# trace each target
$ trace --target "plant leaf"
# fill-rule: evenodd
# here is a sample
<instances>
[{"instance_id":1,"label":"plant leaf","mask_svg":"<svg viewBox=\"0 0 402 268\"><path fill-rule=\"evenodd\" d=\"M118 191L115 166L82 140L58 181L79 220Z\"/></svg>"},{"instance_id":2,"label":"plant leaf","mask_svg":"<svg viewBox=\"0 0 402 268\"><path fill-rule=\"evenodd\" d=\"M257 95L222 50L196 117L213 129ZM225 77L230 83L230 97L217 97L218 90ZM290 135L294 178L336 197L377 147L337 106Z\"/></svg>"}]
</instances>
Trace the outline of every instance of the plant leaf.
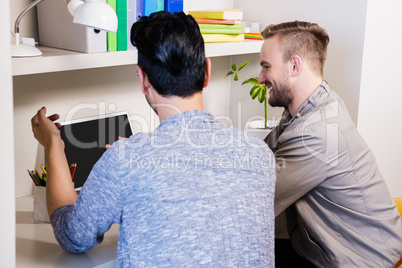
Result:
<instances>
[{"instance_id":1,"label":"plant leaf","mask_svg":"<svg viewBox=\"0 0 402 268\"><path fill-rule=\"evenodd\" d=\"M236 73L234 79L234 81L238 81L239 80L239 76L238 73Z\"/></svg>"},{"instance_id":2,"label":"plant leaf","mask_svg":"<svg viewBox=\"0 0 402 268\"><path fill-rule=\"evenodd\" d=\"M250 91L250 96L252 96L254 92L258 87L259 86L255 86L251 88Z\"/></svg>"},{"instance_id":3,"label":"plant leaf","mask_svg":"<svg viewBox=\"0 0 402 268\"><path fill-rule=\"evenodd\" d=\"M251 82L247 81L249 80L244 80L242 84L243 85Z\"/></svg>"},{"instance_id":4,"label":"plant leaf","mask_svg":"<svg viewBox=\"0 0 402 268\"><path fill-rule=\"evenodd\" d=\"M251 96L252 99L254 99L258 96L261 91L261 87L258 87L257 85L257 87L253 92Z\"/></svg>"},{"instance_id":5,"label":"plant leaf","mask_svg":"<svg viewBox=\"0 0 402 268\"><path fill-rule=\"evenodd\" d=\"M233 71L229 71L226 75L225 77L226 77L233 74L234 72Z\"/></svg>"},{"instance_id":6,"label":"plant leaf","mask_svg":"<svg viewBox=\"0 0 402 268\"><path fill-rule=\"evenodd\" d=\"M239 71L245 67L249 62L244 62L244 63L240 65L238 71Z\"/></svg>"},{"instance_id":7,"label":"plant leaf","mask_svg":"<svg viewBox=\"0 0 402 268\"><path fill-rule=\"evenodd\" d=\"M235 73L237 69L237 66L235 62L231 67L231 68Z\"/></svg>"},{"instance_id":8,"label":"plant leaf","mask_svg":"<svg viewBox=\"0 0 402 268\"><path fill-rule=\"evenodd\" d=\"M246 79L250 82L248 83L252 83L252 84L261 86L262 85L258 83L258 79L256 78L248 78L250 79Z\"/></svg>"}]
</instances>

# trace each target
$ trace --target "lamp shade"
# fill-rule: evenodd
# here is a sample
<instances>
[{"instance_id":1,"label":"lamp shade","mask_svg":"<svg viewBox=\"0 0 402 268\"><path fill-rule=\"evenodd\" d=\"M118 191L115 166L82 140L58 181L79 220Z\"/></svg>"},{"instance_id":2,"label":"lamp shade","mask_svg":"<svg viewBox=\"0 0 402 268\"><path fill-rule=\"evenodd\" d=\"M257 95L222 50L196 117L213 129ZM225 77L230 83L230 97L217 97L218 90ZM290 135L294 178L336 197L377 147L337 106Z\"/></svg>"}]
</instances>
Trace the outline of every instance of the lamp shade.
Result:
<instances>
[{"instance_id":1,"label":"lamp shade","mask_svg":"<svg viewBox=\"0 0 402 268\"><path fill-rule=\"evenodd\" d=\"M89 27L110 32L117 32L118 22L116 13L112 7L106 3L92 0L88 0L84 3L81 1L72 0L69 4L74 4L75 8L74 7L72 11L69 6L70 13L74 16L73 22L79 24ZM73 3L81 2L79 5Z\"/></svg>"}]
</instances>

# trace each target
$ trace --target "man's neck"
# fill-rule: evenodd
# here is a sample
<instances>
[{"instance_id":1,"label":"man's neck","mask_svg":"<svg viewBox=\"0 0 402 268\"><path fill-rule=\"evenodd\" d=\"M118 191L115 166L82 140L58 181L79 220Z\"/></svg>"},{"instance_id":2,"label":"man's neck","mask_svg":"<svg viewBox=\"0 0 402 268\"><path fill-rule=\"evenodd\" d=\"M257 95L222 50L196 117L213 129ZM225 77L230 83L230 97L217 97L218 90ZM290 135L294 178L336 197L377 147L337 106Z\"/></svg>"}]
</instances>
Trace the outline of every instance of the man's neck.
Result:
<instances>
[{"instance_id":1,"label":"man's neck","mask_svg":"<svg viewBox=\"0 0 402 268\"><path fill-rule=\"evenodd\" d=\"M316 78L306 82L300 83L297 84L301 86L296 87L294 91L293 90L294 98L292 102L288 107L289 111L292 116L295 116L300 109L301 107L311 95L320 85L322 83L323 79L319 77Z\"/></svg>"},{"instance_id":2,"label":"man's neck","mask_svg":"<svg viewBox=\"0 0 402 268\"><path fill-rule=\"evenodd\" d=\"M192 110L204 110L203 100L203 96L202 92L199 92L189 97L184 98L176 96L164 97L160 97L157 102L153 106L157 113L160 121L161 122L167 117L174 114Z\"/></svg>"}]
</instances>

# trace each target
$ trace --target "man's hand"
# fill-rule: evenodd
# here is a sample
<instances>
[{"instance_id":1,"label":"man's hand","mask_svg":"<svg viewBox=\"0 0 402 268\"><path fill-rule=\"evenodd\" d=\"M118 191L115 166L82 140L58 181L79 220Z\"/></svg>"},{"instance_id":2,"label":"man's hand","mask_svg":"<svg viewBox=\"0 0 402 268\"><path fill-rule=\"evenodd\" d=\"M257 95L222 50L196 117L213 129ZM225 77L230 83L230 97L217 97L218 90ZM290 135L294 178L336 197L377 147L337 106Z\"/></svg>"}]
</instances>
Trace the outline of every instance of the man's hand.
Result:
<instances>
[{"instance_id":1,"label":"man's hand","mask_svg":"<svg viewBox=\"0 0 402 268\"><path fill-rule=\"evenodd\" d=\"M53 122L60 118L58 114L54 114L46 118L46 107L42 107L37 113L31 120L32 129L34 136L38 141L41 144L47 149L51 144L57 143L61 143L64 149L64 144L60 136L60 132L58 128L60 128L60 123L55 123Z\"/></svg>"},{"instance_id":2,"label":"man's hand","mask_svg":"<svg viewBox=\"0 0 402 268\"><path fill-rule=\"evenodd\" d=\"M107 149L108 149L113 145L111 144L106 144L105 147ZM129 138L121 137L119 135L118 139L120 140L121 139L126 140Z\"/></svg>"}]
</instances>

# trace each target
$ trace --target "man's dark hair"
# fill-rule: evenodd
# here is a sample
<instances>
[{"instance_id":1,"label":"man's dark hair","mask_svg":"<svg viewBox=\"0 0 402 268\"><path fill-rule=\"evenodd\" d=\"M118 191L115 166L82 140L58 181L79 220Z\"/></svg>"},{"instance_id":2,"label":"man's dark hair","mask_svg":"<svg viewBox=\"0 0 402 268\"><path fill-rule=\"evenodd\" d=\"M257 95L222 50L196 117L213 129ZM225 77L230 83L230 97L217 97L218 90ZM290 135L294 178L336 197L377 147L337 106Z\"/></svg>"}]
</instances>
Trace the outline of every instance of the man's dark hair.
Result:
<instances>
[{"instance_id":1,"label":"man's dark hair","mask_svg":"<svg viewBox=\"0 0 402 268\"><path fill-rule=\"evenodd\" d=\"M150 15L141 17L138 22L134 23L131 29L131 43L138 48L138 64L147 75L150 82L156 91L163 96L174 96L187 97L192 95L197 92L202 91L205 77L205 66L206 62L205 55L204 42L197 23L192 17L181 12L172 14L165 11L161 11Z\"/></svg>"}]
</instances>

